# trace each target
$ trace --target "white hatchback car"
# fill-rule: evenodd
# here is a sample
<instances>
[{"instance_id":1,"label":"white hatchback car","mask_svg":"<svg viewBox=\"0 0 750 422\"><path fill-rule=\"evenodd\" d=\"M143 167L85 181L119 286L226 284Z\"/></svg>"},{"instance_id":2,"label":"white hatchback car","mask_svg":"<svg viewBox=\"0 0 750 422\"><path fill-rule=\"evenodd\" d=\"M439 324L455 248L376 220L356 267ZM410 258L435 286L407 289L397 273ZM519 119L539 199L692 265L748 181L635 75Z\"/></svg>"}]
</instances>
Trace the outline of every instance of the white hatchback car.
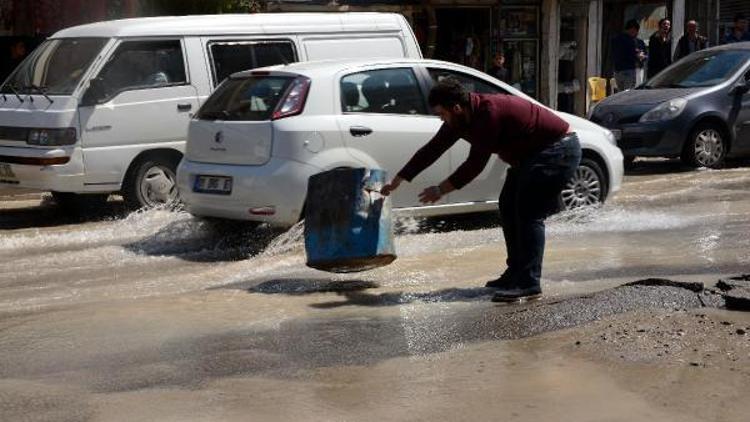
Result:
<instances>
[{"instance_id":1,"label":"white hatchback car","mask_svg":"<svg viewBox=\"0 0 750 422\"><path fill-rule=\"evenodd\" d=\"M190 123L186 153L179 166L177 175L180 194L189 213L201 217L266 222L276 226L292 226L303 216L308 177L319 172L342 167L383 168L393 176L420 146L425 144L438 130L442 121L429 111L427 94L433 83L447 77L457 77L470 91L484 93L506 93L535 101L519 91L479 71L449 62L414 59L369 60L309 62L263 68L234 74L213 93ZM445 196L438 203L426 206L418 203L418 192L443 180L468 156L469 143L459 142L411 183L405 183L392 196L392 205L397 213L419 216L432 216L491 210L496 208L507 165L499 159L492 160L475 180L462 189ZM570 208L602 202L620 187L623 175L623 157L610 131L576 116L558 113L578 134L583 150L582 164L560 197L564 206Z\"/></svg>"}]
</instances>

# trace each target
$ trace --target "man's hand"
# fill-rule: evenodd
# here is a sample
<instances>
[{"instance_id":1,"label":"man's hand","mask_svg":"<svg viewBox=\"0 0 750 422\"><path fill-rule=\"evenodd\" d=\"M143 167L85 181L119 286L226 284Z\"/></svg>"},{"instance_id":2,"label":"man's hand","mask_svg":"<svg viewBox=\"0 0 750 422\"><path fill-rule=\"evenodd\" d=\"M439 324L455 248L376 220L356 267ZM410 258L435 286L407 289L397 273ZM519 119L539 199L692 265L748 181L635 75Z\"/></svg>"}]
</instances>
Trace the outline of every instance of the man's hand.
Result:
<instances>
[{"instance_id":1,"label":"man's hand","mask_svg":"<svg viewBox=\"0 0 750 422\"><path fill-rule=\"evenodd\" d=\"M439 186L431 186L423 190L419 195L419 199L421 203L429 204L439 201L443 194Z\"/></svg>"},{"instance_id":2,"label":"man's hand","mask_svg":"<svg viewBox=\"0 0 750 422\"><path fill-rule=\"evenodd\" d=\"M397 189L403 180L400 176L396 176L391 182L386 184L381 188L380 192L383 196L387 196L391 193Z\"/></svg>"}]
</instances>

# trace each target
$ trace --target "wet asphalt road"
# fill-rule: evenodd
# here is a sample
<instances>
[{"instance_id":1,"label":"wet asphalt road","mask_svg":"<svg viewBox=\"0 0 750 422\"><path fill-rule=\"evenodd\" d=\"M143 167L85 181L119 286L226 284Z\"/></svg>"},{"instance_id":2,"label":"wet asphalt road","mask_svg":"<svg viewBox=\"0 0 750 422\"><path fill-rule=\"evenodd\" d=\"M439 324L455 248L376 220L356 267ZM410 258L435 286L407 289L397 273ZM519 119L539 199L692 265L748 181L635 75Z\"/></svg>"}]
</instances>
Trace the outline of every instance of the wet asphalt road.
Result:
<instances>
[{"instance_id":1,"label":"wet asphalt road","mask_svg":"<svg viewBox=\"0 0 750 422\"><path fill-rule=\"evenodd\" d=\"M536 336L639 311L692 311L705 306L698 294L682 287L613 287L627 281L656 276L713 283L721 276L750 272L750 167L745 163L718 171L687 170L672 162L646 162L627 176L624 188L601 209L563 214L549 221L544 281L546 296L541 302L512 306L492 304L484 282L499 275L504 257L502 235L490 215L427 223L405 220L397 240L398 260L390 266L362 274L332 275L305 268L300 227L283 234L269 229L218 231L186 214L159 210L124 215L116 198L106 215L81 219L68 216L34 194L5 199L0 208L0 419L59 420L249 420L309 420L424 419L451 415L488 417L494 406L465 408L460 402L448 409L442 407L467 387L483 390L494 380L470 375L476 368L463 367L477 359L510 369L524 362L523 344L509 340ZM473 380L457 382L424 408L414 402L434 390L435 377L450 369ZM640 416L670 419L641 402L626 402ZM540 374L552 373L545 358L528 370ZM574 372L596 376L600 373L581 363ZM622 392L603 381L592 391ZM504 375L510 380L528 376L511 372ZM393 411L400 407L414 410L406 414ZM535 398L531 386L527 398Z\"/></svg>"}]
</instances>

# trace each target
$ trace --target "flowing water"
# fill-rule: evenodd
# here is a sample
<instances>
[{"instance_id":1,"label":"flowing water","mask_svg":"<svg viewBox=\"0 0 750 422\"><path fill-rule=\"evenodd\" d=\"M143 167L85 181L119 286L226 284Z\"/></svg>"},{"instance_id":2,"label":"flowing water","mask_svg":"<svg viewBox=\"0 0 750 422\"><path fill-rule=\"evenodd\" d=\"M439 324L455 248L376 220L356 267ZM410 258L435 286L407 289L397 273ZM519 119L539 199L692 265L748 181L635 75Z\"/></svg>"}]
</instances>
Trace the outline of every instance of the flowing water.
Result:
<instances>
[{"instance_id":1,"label":"flowing water","mask_svg":"<svg viewBox=\"0 0 750 422\"><path fill-rule=\"evenodd\" d=\"M530 390L548 387L564 389L566 378L594 380L559 395L560 401L569 396L570 405L539 409L515 406L508 396L497 402L528 420L550 417L562 409L584 420L601 420L575 410L586 394L595 399L621 394L617 407L633 409L634 418L687 420L665 413L617 385L592 363L559 361L551 350L530 353L528 343L481 343L491 337L464 334L472 331L472 321L493 310L484 283L502 273L504 260L503 236L492 215L438 221L400 220L396 244L398 259L389 266L358 274L333 275L306 268L301 224L283 232L267 228L222 231L184 212L157 209L86 222L69 221L50 205L33 198L2 203L0 221L7 229L0 232L0 410L0 420L25 414L28 407L37 407L31 420L243 420L249 413L260 419L410 419L384 403L393 402L419 419L451 415L453 419L489 417L478 405L493 398L483 388L504 377ZM743 168L661 174L658 166L629 176L622 190L603 207L563 213L549 219L543 283L547 296L557 297L600 290L624 281L660 276L713 281L720 275L747 272L750 266L750 170ZM440 403L464 391L477 392L464 398L475 405L467 414ZM521 393L503 384L496 387L512 398Z\"/></svg>"}]
</instances>

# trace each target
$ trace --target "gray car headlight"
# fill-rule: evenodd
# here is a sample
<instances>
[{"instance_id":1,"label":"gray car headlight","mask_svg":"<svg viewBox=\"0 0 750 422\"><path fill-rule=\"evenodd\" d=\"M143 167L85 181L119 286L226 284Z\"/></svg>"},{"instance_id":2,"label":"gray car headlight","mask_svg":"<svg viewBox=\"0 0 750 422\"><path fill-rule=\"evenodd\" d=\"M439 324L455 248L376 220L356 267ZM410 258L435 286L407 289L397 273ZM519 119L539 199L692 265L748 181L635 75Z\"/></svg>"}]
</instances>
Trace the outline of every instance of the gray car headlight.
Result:
<instances>
[{"instance_id":1,"label":"gray car headlight","mask_svg":"<svg viewBox=\"0 0 750 422\"><path fill-rule=\"evenodd\" d=\"M685 108L688 102L685 98L676 98L660 104L643 115L639 120L639 122L657 122L670 120L675 118L681 114Z\"/></svg>"}]
</instances>

